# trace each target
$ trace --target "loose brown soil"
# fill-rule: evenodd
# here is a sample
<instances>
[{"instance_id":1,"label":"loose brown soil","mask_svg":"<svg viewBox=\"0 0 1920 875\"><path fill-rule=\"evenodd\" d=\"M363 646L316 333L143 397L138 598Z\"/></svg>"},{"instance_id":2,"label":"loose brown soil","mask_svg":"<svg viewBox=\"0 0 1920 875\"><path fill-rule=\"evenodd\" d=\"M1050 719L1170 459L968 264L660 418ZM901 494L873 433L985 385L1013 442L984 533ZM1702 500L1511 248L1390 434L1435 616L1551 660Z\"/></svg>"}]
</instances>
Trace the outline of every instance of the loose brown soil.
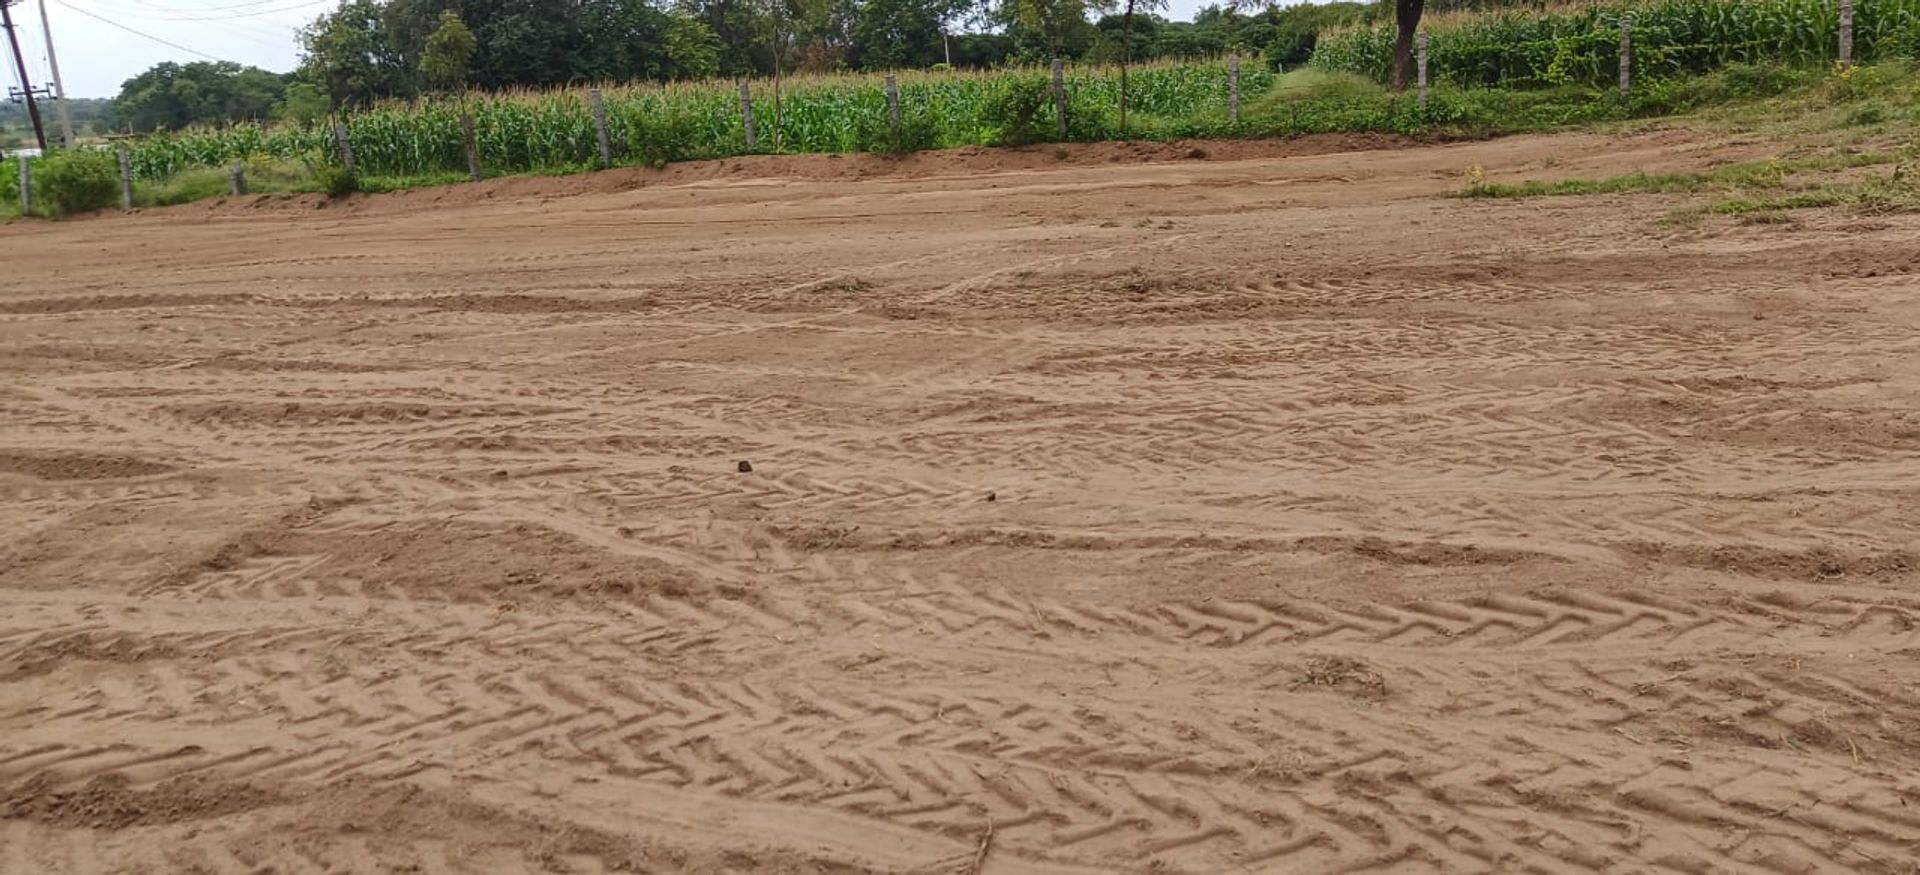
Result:
<instances>
[{"instance_id":1,"label":"loose brown soil","mask_svg":"<svg viewBox=\"0 0 1920 875\"><path fill-rule=\"evenodd\" d=\"M1394 140L977 150L910 157L764 158L319 202L268 196L0 231L0 872L609 871L783 872L1914 871L1920 809L1920 219L1803 212L1793 224L1657 229L1668 196L1473 202L1443 197L1472 165L1502 179L1702 168L1756 149L1671 132L1423 146Z\"/></svg>"}]
</instances>

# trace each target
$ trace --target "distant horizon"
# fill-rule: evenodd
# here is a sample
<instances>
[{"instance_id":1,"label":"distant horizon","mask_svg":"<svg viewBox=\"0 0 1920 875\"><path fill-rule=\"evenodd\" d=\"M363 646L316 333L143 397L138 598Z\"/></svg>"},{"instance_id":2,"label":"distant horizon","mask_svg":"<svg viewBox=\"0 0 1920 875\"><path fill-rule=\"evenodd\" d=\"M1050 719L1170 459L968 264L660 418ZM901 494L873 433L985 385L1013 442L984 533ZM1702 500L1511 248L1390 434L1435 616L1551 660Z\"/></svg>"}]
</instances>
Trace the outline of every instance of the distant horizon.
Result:
<instances>
[{"instance_id":1,"label":"distant horizon","mask_svg":"<svg viewBox=\"0 0 1920 875\"><path fill-rule=\"evenodd\" d=\"M243 3L220 0L22 0L11 9L35 88L52 82L40 12L44 7L51 22L64 88L71 97L114 99L124 83L162 62L228 61L285 74L299 64L298 30L338 5L338 0L253 0ZM1223 4L1198 0L1171 0L1169 8L1158 13L1171 20L1190 21L1202 7ZM0 49L6 60L5 83L19 85L10 51Z\"/></svg>"}]
</instances>

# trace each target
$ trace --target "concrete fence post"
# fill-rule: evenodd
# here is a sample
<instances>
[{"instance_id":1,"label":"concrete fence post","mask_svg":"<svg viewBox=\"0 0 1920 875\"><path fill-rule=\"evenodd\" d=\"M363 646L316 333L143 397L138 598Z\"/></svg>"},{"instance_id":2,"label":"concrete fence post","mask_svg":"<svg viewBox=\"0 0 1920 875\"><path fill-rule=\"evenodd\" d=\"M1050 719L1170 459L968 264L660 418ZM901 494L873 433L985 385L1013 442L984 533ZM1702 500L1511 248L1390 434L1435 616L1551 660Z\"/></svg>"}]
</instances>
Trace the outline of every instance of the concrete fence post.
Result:
<instances>
[{"instance_id":1,"label":"concrete fence post","mask_svg":"<svg viewBox=\"0 0 1920 875\"><path fill-rule=\"evenodd\" d=\"M130 151L126 143L118 143L116 148L118 159L121 187L121 201L123 209L133 209L133 188L130 155Z\"/></svg>"},{"instance_id":2,"label":"concrete fence post","mask_svg":"<svg viewBox=\"0 0 1920 875\"><path fill-rule=\"evenodd\" d=\"M234 196L247 195L247 186L244 169L245 165L243 160L237 158L231 166L229 174L230 194Z\"/></svg>"},{"instance_id":3,"label":"concrete fence post","mask_svg":"<svg viewBox=\"0 0 1920 875\"><path fill-rule=\"evenodd\" d=\"M890 73L885 78L885 85L888 108L889 125L893 133L898 136L901 124L900 115L899 93L896 76Z\"/></svg>"},{"instance_id":4,"label":"concrete fence post","mask_svg":"<svg viewBox=\"0 0 1920 875\"><path fill-rule=\"evenodd\" d=\"M29 216L31 208L31 181L30 160L28 156L22 154L17 157L18 173L19 198L22 217Z\"/></svg>"},{"instance_id":5,"label":"concrete fence post","mask_svg":"<svg viewBox=\"0 0 1920 875\"><path fill-rule=\"evenodd\" d=\"M1231 122L1237 125L1240 121L1241 71L1240 58L1236 55L1231 55L1228 62L1229 82L1229 113Z\"/></svg>"},{"instance_id":6,"label":"concrete fence post","mask_svg":"<svg viewBox=\"0 0 1920 875\"><path fill-rule=\"evenodd\" d=\"M474 120L470 112L463 109L460 118L463 145L470 181L477 182L481 180L482 176L474 124Z\"/></svg>"},{"instance_id":7,"label":"concrete fence post","mask_svg":"<svg viewBox=\"0 0 1920 875\"><path fill-rule=\"evenodd\" d=\"M601 167L604 169L612 167L612 159L605 107L601 89L591 89L589 95L596 132L597 144Z\"/></svg>"},{"instance_id":8,"label":"concrete fence post","mask_svg":"<svg viewBox=\"0 0 1920 875\"><path fill-rule=\"evenodd\" d=\"M1066 139L1068 128L1067 114L1068 110L1064 81L1063 60L1056 58L1052 62L1051 69L1053 88L1053 96L1056 112L1058 134L1062 140Z\"/></svg>"},{"instance_id":9,"label":"concrete fence post","mask_svg":"<svg viewBox=\"0 0 1920 875\"><path fill-rule=\"evenodd\" d=\"M1621 30L1619 61L1619 87L1620 95L1623 99L1628 97L1631 89L1632 67L1631 59L1632 53L1631 33L1632 29L1632 16L1629 14L1622 17L1620 26Z\"/></svg>"},{"instance_id":10,"label":"concrete fence post","mask_svg":"<svg viewBox=\"0 0 1920 875\"><path fill-rule=\"evenodd\" d=\"M343 121L336 118L333 122L333 128L339 155L344 169L349 174L355 173L355 163L347 127Z\"/></svg>"},{"instance_id":11,"label":"concrete fence post","mask_svg":"<svg viewBox=\"0 0 1920 875\"><path fill-rule=\"evenodd\" d=\"M1838 60L1842 67L1852 66L1853 58L1854 17L1854 0L1840 0L1839 9Z\"/></svg>"},{"instance_id":12,"label":"concrete fence post","mask_svg":"<svg viewBox=\"0 0 1920 875\"><path fill-rule=\"evenodd\" d=\"M746 79L741 79L738 85L738 92L743 120L744 138L747 149L751 150L757 147L757 141L755 131L755 122L750 95L750 87Z\"/></svg>"},{"instance_id":13,"label":"concrete fence post","mask_svg":"<svg viewBox=\"0 0 1920 875\"><path fill-rule=\"evenodd\" d=\"M1417 34L1417 60L1418 104L1424 110L1428 104L1429 81L1428 70L1429 48L1429 33L1422 31Z\"/></svg>"}]
</instances>

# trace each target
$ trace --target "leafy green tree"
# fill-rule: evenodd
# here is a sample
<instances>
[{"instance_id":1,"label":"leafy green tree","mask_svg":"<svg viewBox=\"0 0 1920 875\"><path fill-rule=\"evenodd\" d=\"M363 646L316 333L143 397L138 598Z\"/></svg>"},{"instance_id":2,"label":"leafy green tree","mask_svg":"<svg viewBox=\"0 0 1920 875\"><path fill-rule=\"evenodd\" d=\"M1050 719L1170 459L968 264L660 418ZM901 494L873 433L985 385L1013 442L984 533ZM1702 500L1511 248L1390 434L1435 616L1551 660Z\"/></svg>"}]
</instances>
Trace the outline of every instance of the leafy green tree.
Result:
<instances>
[{"instance_id":1,"label":"leafy green tree","mask_svg":"<svg viewBox=\"0 0 1920 875\"><path fill-rule=\"evenodd\" d=\"M282 77L267 71L228 62L195 62L184 65L165 61L126 81L114 103L114 119L138 131L184 128L196 124L214 124L271 118L283 97L286 85Z\"/></svg>"},{"instance_id":2,"label":"leafy green tree","mask_svg":"<svg viewBox=\"0 0 1920 875\"><path fill-rule=\"evenodd\" d=\"M669 15L664 35L664 50L668 68L667 75L672 78L691 79L714 77L720 73L720 45L718 36L703 21L682 13L676 12Z\"/></svg>"},{"instance_id":3,"label":"leafy green tree","mask_svg":"<svg viewBox=\"0 0 1920 875\"><path fill-rule=\"evenodd\" d=\"M767 36L771 29L763 9L749 0L684 0L681 10L700 20L717 39L717 72L724 77L772 73L772 57L767 48Z\"/></svg>"},{"instance_id":4,"label":"leafy green tree","mask_svg":"<svg viewBox=\"0 0 1920 875\"><path fill-rule=\"evenodd\" d=\"M865 0L859 6L851 36L857 64L864 69L885 69L927 66L943 62L944 54L942 42L944 20L947 11L942 5L921 0Z\"/></svg>"},{"instance_id":5,"label":"leafy green tree","mask_svg":"<svg viewBox=\"0 0 1920 875\"><path fill-rule=\"evenodd\" d=\"M330 109L328 98L320 88L310 83L296 82L287 86L284 99L279 114L281 118L303 124L310 124L324 118Z\"/></svg>"},{"instance_id":6,"label":"leafy green tree","mask_svg":"<svg viewBox=\"0 0 1920 875\"><path fill-rule=\"evenodd\" d=\"M1136 13L1142 11L1149 13L1165 7L1167 0L1124 0L1120 70L1120 86L1119 105L1121 130L1126 131L1127 125L1129 102L1128 75L1130 63L1132 59L1132 34Z\"/></svg>"},{"instance_id":7,"label":"leafy green tree","mask_svg":"<svg viewBox=\"0 0 1920 875\"><path fill-rule=\"evenodd\" d=\"M372 0L347 0L335 12L317 19L300 33L304 56L300 77L323 87L335 108L366 107L378 98L413 94L410 65L404 62L389 25L383 21L384 6Z\"/></svg>"},{"instance_id":8,"label":"leafy green tree","mask_svg":"<svg viewBox=\"0 0 1920 875\"><path fill-rule=\"evenodd\" d=\"M603 82L635 80L658 80L671 77L665 46L669 16L649 4L632 0L582 0L574 13L578 26L577 47L570 59L569 80Z\"/></svg>"},{"instance_id":9,"label":"leafy green tree","mask_svg":"<svg viewBox=\"0 0 1920 875\"><path fill-rule=\"evenodd\" d=\"M473 33L455 12L447 11L441 13L439 26L426 40L420 60L421 77L429 88L447 92L463 90L469 76L473 57L477 50L478 43Z\"/></svg>"},{"instance_id":10,"label":"leafy green tree","mask_svg":"<svg viewBox=\"0 0 1920 875\"><path fill-rule=\"evenodd\" d=\"M1034 60L1080 57L1095 41L1098 33L1087 20L1090 0L1007 0L997 16L1006 22L1017 43L1037 43L1042 50Z\"/></svg>"}]
</instances>

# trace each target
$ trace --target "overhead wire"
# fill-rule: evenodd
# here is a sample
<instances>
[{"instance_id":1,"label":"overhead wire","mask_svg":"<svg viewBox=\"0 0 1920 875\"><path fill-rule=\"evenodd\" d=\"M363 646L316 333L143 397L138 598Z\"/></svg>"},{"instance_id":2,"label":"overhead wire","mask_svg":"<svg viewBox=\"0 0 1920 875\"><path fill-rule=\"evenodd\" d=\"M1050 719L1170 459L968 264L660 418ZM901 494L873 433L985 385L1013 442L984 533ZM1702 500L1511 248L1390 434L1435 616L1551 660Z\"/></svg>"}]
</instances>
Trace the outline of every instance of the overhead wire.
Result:
<instances>
[{"instance_id":1,"label":"overhead wire","mask_svg":"<svg viewBox=\"0 0 1920 875\"><path fill-rule=\"evenodd\" d=\"M334 0L306 0L301 2L279 7L229 15L212 15L208 16L192 15L152 15L142 14L141 17L152 20L190 22L230 21L235 19L254 18L302 10L332 3ZM153 7L167 12L182 11L199 11L197 10L168 10L161 7Z\"/></svg>"},{"instance_id":2,"label":"overhead wire","mask_svg":"<svg viewBox=\"0 0 1920 875\"><path fill-rule=\"evenodd\" d=\"M212 61L222 61L223 59L190 47L145 32L61 0L52 0L58 5L133 35Z\"/></svg>"}]
</instances>

